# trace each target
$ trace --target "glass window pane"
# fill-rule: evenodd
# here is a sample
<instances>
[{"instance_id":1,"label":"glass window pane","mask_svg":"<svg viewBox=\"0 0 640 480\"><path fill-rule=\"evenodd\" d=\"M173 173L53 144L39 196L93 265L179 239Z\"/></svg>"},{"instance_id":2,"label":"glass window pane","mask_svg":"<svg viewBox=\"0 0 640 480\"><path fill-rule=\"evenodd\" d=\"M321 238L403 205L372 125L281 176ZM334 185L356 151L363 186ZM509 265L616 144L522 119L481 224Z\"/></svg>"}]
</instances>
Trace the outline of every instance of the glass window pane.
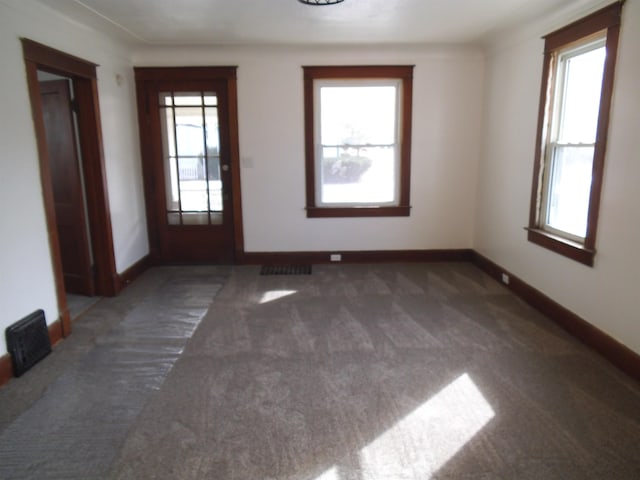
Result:
<instances>
[{"instance_id":1,"label":"glass window pane","mask_svg":"<svg viewBox=\"0 0 640 480\"><path fill-rule=\"evenodd\" d=\"M209 213L193 212L187 212L182 214L182 223L185 225L207 225L209 222Z\"/></svg>"},{"instance_id":2,"label":"glass window pane","mask_svg":"<svg viewBox=\"0 0 640 480\"><path fill-rule=\"evenodd\" d=\"M165 182L167 210L179 211L179 201L178 174L177 161L175 157L165 158L164 164L165 170Z\"/></svg>"},{"instance_id":3,"label":"glass window pane","mask_svg":"<svg viewBox=\"0 0 640 480\"><path fill-rule=\"evenodd\" d=\"M558 141L562 143L595 143L596 132L598 117L603 73L606 48L603 46L581 54L572 56L564 60L564 92L560 126L558 134Z\"/></svg>"},{"instance_id":4,"label":"glass window pane","mask_svg":"<svg viewBox=\"0 0 640 480\"><path fill-rule=\"evenodd\" d=\"M174 132L173 109L169 108L160 108L160 122L162 139L163 153L165 157L175 156L175 141Z\"/></svg>"},{"instance_id":5,"label":"glass window pane","mask_svg":"<svg viewBox=\"0 0 640 480\"><path fill-rule=\"evenodd\" d=\"M204 158L187 157L178 159L178 165L180 177L179 185L182 211L207 211L207 182L205 181Z\"/></svg>"},{"instance_id":6,"label":"glass window pane","mask_svg":"<svg viewBox=\"0 0 640 480\"><path fill-rule=\"evenodd\" d=\"M204 102L205 106L217 106L218 103L216 94L213 92L205 92L204 95Z\"/></svg>"},{"instance_id":7,"label":"glass window pane","mask_svg":"<svg viewBox=\"0 0 640 480\"><path fill-rule=\"evenodd\" d=\"M173 105L172 96L172 92L160 92L159 95L159 105L162 106L169 106Z\"/></svg>"},{"instance_id":8,"label":"glass window pane","mask_svg":"<svg viewBox=\"0 0 640 480\"><path fill-rule=\"evenodd\" d=\"M207 156L215 156L219 155L219 134L218 111L217 107L205 107L206 147Z\"/></svg>"},{"instance_id":9,"label":"glass window pane","mask_svg":"<svg viewBox=\"0 0 640 480\"><path fill-rule=\"evenodd\" d=\"M169 225L179 225L181 224L180 219L180 214L178 213L168 213L167 216L167 220Z\"/></svg>"},{"instance_id":10,"label":"glass window pane","mask_svg":"<svg viewBox=\"0 0 640 480\"><path fill-rule=\"evenodd\" d=\"M175 108L175 115L177 139L177 148L178 156L203 156L205 151L204 142L204 129L202 125L202 109L199 107L193 108L184 107L180 108Z\"/></svg>"},{"instance_id":11,"label":"glass window pane","mask_svg":"<svg viewBox=\"0 0 640 480\"><path fill-rule=\"evenodd\" d=\"M176 106L198 106L202 105L202 94L199 92L174 92L174 101Z\"/></svg>"},{"instance_id":12,"label":"glass window pane","mask_svg":"<svg viewBox=\"0 0 640 480\"><path fill-rule=\"evenodd\" d=\"M208 181L212 181L216 180L217 181L221 180L220 156L211 156L207 158L208 176Z\"/></svg>"},{"instance_id":13,"label":"glass window pane","mask_svg":"<svg viewBox=\"0 0 640 480\"><path fill-rule=\"evenodd\" d=\"M349 204L394 203L396 196L397 171L394 147L376 147L346 148L324 148L321 168L320 203L325 204Z\"/></svg>"},{"instance_id":14,"label":"glass window pane","mask_svg":"<svg viewBox=\"0 0 640 480\"><path fill-rule=\"evenodd\" d=\"M210 211L218 212L222 212L223 210L222 184L220 180L210 180L209 183L210 207Z\"/></svg>"},{"instance_id":15,"label":"glass window pane","mask_svg":"<svg viewBox=\"0 0 640 480\"><path fill-rule=\"evenodd\" d=\"M209 187L209 193L210 211L217 211L221 212L223 210L222 195L222 187L220 167L220 161L219 157L208 157L208 171L209 179L208 183Z\"/></svg>"},{"instance_id":16,"label":"glass window pane","mask_svg":"<svg viewBox=\"0 0 640 480\"><path fill-rule=\"evenodd\" d=\"M222 213L216 212L211 212L210 215L210 223L213 225L222 225L223 223L223 217Z\"/></svg>"},{"instance_id":17,"label":"glass window pane","mask_svg":"<svg viewBox=\"0 0 640 480\"><path fill-rule=\"evenodd\" d=\"M547 223L550 227L584 238L586 234L587 220L592 174L592 167L594 150L593 146L587 147L574 147L556 146L553 154L547 213Z\"/></svg>"},{"instance_id":18,"label":"glass window pane","mask_svg":"<svg viewBox=\"0 0 640 480\"><path fill-rule=\"evenodd\" d=\"M357 145L371 144L376 145L390 145L396 142L396 108L397 86L376 86L320 86L320 112L321 144L326 145L340 145L344 144Z\"/></svg>"}]
</instances>

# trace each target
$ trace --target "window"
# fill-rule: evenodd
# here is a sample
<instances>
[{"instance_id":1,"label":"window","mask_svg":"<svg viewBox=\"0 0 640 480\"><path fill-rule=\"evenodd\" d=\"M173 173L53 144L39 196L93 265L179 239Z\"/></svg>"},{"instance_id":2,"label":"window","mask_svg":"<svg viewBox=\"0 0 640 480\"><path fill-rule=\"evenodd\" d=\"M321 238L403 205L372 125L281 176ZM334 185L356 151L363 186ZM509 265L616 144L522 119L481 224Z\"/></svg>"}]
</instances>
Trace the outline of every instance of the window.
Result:
<instances>
[{"instance_id":1,"label":"window","mask_svg":"<svg viewBox=\"0 0 640 480\"><path fill-rule=\"evenodd\" d=\"M598 214L605 152L622 3L616 3L545 37L545 49L532 195L528 240L587 265L593 265Z\"/></svg>"},{"instance_id":2,"label":"window","mask_svg":"<svg viewBox=\"0 0 640 480\"><path fill-rule=\"evenodd\" d=\"M350 66L344 67L304 67L306 159L306 196L308 217L409 216L409 201L411 130L412 66Z\"/></svg>"}]
</instances>

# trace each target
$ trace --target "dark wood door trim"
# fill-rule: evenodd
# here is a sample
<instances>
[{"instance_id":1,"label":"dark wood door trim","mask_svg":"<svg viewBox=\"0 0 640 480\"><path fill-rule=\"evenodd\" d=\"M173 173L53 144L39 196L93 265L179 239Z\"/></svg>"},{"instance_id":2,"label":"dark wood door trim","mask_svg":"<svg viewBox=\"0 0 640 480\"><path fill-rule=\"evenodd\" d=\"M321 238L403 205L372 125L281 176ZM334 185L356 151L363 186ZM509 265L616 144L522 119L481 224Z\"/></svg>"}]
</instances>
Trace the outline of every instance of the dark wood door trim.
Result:
<instances>
[{"instance_id":1,"label":"dark wood door trim","mask_svg":"<svg viewBox=\"0 0 640 480\"><path fill-rule=\"evenodd\" d=\"M47 227L63 335L67 336L71 331L71 325L64 286L59 240L56 227L52 181L47 149L45 128L43 120L38 77L37 73L39 69L71 78L78 105L78 119L80 134L80 144L87 196L88 214L96 272L96 294L106 296L117 295L119 284L116 270L105 172L96 76L96 65L27 39L22 39L23 54L26 68L28 86L36 137Z\"/></svg>"},{"instance_id":2,"label":"dark wood door trim","mask_svg":"<svg viewBox=\"0 0 640 480\"><path fill-rule=\"evenodd\" d=\"M96 275L96 294L104 296L114 296L120 291L115 259L110 211L106 178L97 83L95 78L77 78L73 79L78 107L78 124L87 202L89 223Z\"/></svg>"},{"instance_id":3,"label":"dark wood door trim","mask_svg":"<svg viewBox=\"0 0 640 480\"><path fill-rule=\"evenodd\" d=\"M160 223L165 212L157 212L157 197L162 194L159 190L164 188L163 180L157 176L155 159L158 154L155 138L160 138L159 127L150 121L150 103L146 92L159 82L164 81L196 82L203 81L225 82L227 100L225 120L229 142L229 156L231 183L231 195L234 241L234 263L241 263L244 253L244 246L241 193L238 120L236 67L134 67L135 74L142 161L150 248L151 263L163 263L163 258Z\"/></svg>"},{"instance_id":4,"label":"dark wood door trim","mask_svg":"<svg viewBox=\"0 0 640 480\"><path fill-rule=\"evenodd\" d=\"M234 67L234 74L231 80L227 82L228 110L228 123L230 143L230 157L231 177L232 199L232 207L234 223L235 259L236 263L242 263L244 254L244 243L242 213L241 190L241 184L240 180L241 176L240 165L239 142L238 112L237 103L237 85Z\"/></svg>"}]
</instances>

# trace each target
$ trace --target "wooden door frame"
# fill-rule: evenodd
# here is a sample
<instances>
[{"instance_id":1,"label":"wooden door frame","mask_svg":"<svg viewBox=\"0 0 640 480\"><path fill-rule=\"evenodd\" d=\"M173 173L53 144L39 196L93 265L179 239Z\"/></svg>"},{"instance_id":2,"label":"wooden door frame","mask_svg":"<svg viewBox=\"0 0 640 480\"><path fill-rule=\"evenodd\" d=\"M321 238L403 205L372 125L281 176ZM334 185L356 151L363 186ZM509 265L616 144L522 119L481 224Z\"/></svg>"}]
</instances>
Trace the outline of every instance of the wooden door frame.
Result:
<instances>
[{"instance_id":1,"label":"wooden door frame","mask_svg":"<svg viewBox=\"0 0 640 480\"><path fill-rule=\"evenodd\" d=\"M119 285L116 268L105 170L97 85L96 64L51 48L28 39L22 38L23 57L25 62L28 86L37 143L46 221L63 336L68 336L71 332L71 320L67 304L54 205L53 185L49 161L37 71L42 70L72 79L77 108L80 151L85 183L85 194L87 202L87 218L89 223L96 275L95 279L96 295L113 296L119 292Z\"/></svg>"},{"instance_id":2,"label":"wooden door frame","mask_svg":"<svg viewBox=\"0 0 640 480\"><path fill-rule=\"evenodd\" d=\"M149 120L149 107L146 95L147 85L152 84L158 80L211 80L224 81L227 89L229 138L230 145L229 158L231 174L231 191L234 243L234 263L244 263L244 244L241 193L238 119L236 66L221 66L219 67L134 67L135 72L141 152L142 160L151 261L161 264L160 237L155 201L157 192L153 142Z\"/></svg>"}]
</instances>

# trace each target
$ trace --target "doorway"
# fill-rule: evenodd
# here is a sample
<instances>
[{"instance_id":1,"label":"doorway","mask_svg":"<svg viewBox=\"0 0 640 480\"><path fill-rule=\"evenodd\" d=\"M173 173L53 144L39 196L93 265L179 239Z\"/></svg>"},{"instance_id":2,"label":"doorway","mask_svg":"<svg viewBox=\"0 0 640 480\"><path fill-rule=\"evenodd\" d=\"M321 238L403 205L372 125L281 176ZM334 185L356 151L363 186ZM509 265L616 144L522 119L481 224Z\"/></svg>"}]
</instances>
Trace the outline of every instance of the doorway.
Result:
<instances>
[{"instance_id":1,"label":"doorway","mask_svg":"<svg viewBox=\"0 0 640 480\"><path fill-rule=\"evenodd\" d=\"M187 67L183 68L135 68L146 199L152 257L160 263L235 263L242 252L242 241L238 147L235 67Z\"/></svg>"},{"instance_id":2,"label":"doorway","mask_svg":"<svg viewBox=\"0 0 640 480\"><path fill-rule=\"evenodd\" d=\"M57 231L59 240L65 290L67 294L75 294L88 297L94 296L95 284L92 253L90 246L90 233L87 222L85 190L77 136L77 116L74 108L72 84L71 79L38 70L38 74L41 102L53 191Z\"/></svg>"},{"instance_id":3,"label":"doorway","mask_svg":"<svg viewBox=\"0 0 640 480\"><path fill-rule=\"evenodd\" d=\"M119 285L116 271L105 175L97 91L96 65L30 40L22 39L23 52L39 157L44 204L61 325L61 336L67 336L71 331L71 319L66 291L78 291L86 295L113 296L119 291Z\"/></svg>"}]
</instances>

